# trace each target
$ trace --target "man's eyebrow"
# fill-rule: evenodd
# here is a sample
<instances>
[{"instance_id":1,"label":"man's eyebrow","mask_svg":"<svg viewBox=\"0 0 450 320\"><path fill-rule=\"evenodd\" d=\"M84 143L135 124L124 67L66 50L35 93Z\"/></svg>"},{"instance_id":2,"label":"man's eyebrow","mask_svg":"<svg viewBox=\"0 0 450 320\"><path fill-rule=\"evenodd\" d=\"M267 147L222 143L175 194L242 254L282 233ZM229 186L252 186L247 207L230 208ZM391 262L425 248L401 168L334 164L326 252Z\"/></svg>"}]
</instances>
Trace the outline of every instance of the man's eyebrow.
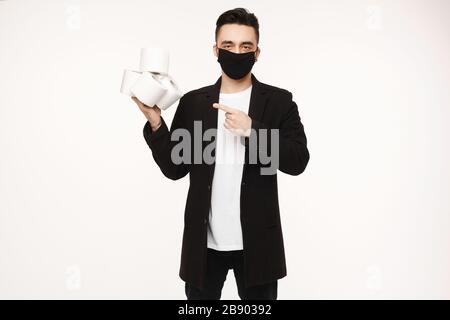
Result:
<instances>
[{"instance_id":1,"label":"man's eyebrow","mask_svg":"<svg viewBox=\"0 0 450 320\"><path fill-rule=\"evenodd\" d=\"M234 44L234 42L230 40L225 40L221 42L221 45L228 44ZM251 41L245 41L240 44L242 45L253 45L255 44Z\"/></svg>"}]
</instances>

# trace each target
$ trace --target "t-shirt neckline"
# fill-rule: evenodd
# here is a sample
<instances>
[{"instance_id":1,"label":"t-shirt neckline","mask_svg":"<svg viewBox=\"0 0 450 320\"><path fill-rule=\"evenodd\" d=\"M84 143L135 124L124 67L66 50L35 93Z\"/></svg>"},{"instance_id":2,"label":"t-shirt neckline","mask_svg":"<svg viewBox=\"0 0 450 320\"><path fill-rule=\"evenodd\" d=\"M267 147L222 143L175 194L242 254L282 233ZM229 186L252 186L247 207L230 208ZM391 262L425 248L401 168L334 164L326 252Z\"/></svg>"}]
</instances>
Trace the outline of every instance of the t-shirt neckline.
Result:
<instances>
[{"instance_id":1,"label":"t-shirt neckline","mask_svg":"<svg viewBox=\"0 0 450 320\"><path fill-rule=\"evenodd\" d=\"M243 90L237 92L227 93L220 92L219 94L222 95L233 95L240 94L244 93L252 88L252 85L249 86L249 87Z\"/></svg>"}]
</instances>

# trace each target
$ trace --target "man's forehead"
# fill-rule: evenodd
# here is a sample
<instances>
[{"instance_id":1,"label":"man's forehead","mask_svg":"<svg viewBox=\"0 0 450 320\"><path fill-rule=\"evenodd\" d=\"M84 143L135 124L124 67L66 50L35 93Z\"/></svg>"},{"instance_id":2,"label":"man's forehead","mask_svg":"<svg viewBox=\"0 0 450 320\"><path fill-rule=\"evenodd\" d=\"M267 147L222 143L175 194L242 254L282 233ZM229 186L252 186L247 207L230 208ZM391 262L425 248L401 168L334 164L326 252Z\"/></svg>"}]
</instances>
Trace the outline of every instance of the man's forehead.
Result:
<instances>
[{"instance_id":1,"label":"man's forehead","mask_svg":"<svg viewBox=\"0 0 450 320\"><path fill-rule=\"evenodd\" d=\"M222 43L222 42L226 41L239 44L243 42L247 42L256 43L256 34L253 27L244 25L232 24L226 24L221 27L218 34L218 43Z\"/></svg>"}]
</instances>

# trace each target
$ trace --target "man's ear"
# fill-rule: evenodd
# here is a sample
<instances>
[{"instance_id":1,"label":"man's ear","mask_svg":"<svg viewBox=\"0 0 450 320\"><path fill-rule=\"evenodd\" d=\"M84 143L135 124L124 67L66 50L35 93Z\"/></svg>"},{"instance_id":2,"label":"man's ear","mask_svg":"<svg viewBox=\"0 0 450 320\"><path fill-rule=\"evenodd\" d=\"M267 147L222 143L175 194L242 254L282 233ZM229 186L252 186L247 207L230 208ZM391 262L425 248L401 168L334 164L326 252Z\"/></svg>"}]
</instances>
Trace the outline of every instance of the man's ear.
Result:
<instances>
[{"instance_id":1,"label":"man's ear","mask_svg":"<svg viewBox=\"0 0 450 320\"><path fill-rule=\"evenodd\" d=\"M213 52L216 57L218 57L218 53L217 50L218 52L217 46L215 43L213 46Z\"/></svg>"},{"instance_id":2,"label":"man's ear","mask_svg":"<svg viewBox=\"0 0 450 320\"><path fill-rule=\"evenodd\" d=\"M257 45L256 54L255 60L257 61L259 57L260 51L260 47L258 46Z\"/></svg>"}]
</instances>

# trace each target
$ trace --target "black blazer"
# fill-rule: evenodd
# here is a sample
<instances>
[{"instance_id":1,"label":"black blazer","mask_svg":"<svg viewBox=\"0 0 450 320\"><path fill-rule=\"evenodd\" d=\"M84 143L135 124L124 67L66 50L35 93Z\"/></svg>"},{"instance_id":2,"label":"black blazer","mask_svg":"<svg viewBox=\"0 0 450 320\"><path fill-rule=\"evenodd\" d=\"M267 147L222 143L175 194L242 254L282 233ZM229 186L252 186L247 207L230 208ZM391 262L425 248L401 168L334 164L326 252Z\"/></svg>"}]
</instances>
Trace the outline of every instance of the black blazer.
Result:
<instances>
[{"instance_id":1,"label":"black blazer","mask_svg":"<svg viewBox=\"0 0 450 320\"><path fill-rule=\"evenodd\" d=\"M218 102L221 83L221 76L214 85L206 86L186 93L180 100L169 131L167 125L162 116L162 123L158 131L152 132L148 120L144 126L143 135L152 152L153 158L165 176L176 181L189 173L190 183L184 213L184 227L179 278L203 290L206 264L207 240L207 228L211 197L211 189L214 172L214 164L208 164L202 160L200 164L194 163L193 157L191 163L174 164L171 160L171 150L178 141L171 141L170 135L176 128L186 128L193 135L194 121L202 121L202 133L209 128L217 128L218 110L212 107L213 103ZM247 137L241 140L246 146L246 154L241 185L241 221L243 237L245 281L247 287L274 281L287 275L282 230L279 209L276 171L271 175L261 175L260 170L265 162L249 163L249 146ZM296 104L292 99L292 95L289 91L262 83L252 74L252 89L248 114L252 119L252 128L256 130L263 128L270 129L279 129L279 170L290 175L300 175L305 169L309 160L309 152L307 148L307 141ZM201 145L203 149L216 141L203 141Z\"/></svg>"}]
</instances>

